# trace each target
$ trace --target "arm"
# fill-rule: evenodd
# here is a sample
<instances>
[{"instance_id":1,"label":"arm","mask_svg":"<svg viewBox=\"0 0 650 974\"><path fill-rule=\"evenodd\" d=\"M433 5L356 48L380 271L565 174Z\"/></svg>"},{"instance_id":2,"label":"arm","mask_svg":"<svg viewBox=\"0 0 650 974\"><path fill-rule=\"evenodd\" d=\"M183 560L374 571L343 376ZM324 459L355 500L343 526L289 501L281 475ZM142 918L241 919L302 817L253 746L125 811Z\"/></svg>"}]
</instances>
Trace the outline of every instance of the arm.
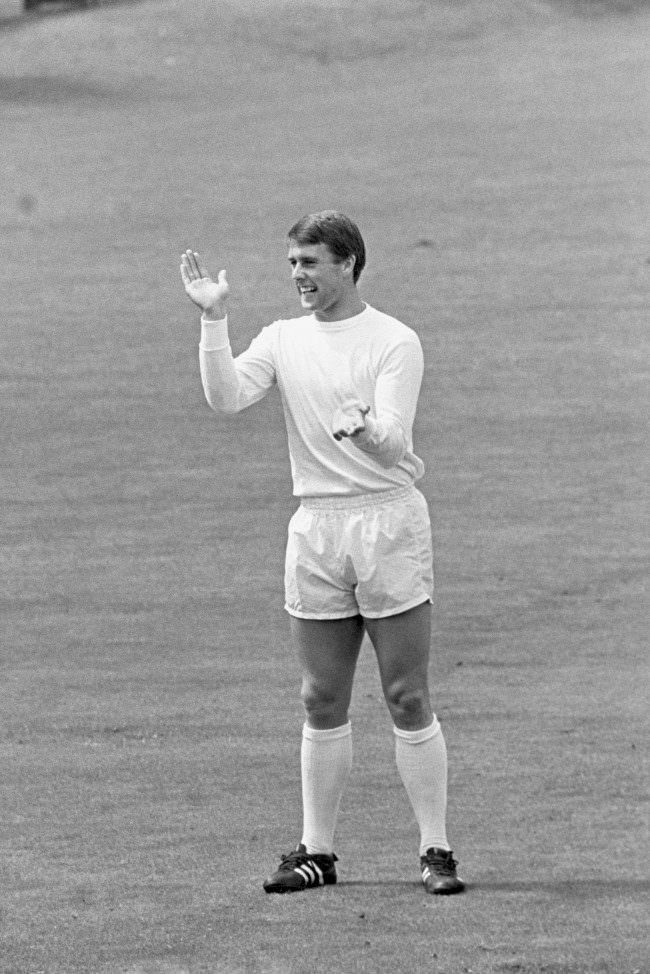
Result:
<instances>
[{"instance_id":1,"label":"arm","mask_svg":"<svg viewBox=\"0 0 650 974\"><path fill-rule=\"evenodd\" d=\"M229 293L225 271L221 271L216 282L209 277L197 253L188 250L182 257L181 275L186 292L190 298L203 312L201 320L200 363L201 378L207 401L215 411L230 414L238 412L263 398L275 382L275 370L270 349L263 333L255 339L247 351L234 360L229 339L226 312L226 303Z\"/></svg>"},{"instance_id":2,"label":"arm","mask_svg":"<svg viewBox=\"0 0 650 974\"><path fill-rule=\"evenodd\" d=\"M416 340L403 342L390 349L383 360L375 385L374 410L359 400L352 400L343 404L334 417L332 431L336 440L347 436L357 448L375 457L382 466L388 468L395 466L411 447L412 429L423 373L423 358L420 343Z\"/></svg>"}]
</instances>

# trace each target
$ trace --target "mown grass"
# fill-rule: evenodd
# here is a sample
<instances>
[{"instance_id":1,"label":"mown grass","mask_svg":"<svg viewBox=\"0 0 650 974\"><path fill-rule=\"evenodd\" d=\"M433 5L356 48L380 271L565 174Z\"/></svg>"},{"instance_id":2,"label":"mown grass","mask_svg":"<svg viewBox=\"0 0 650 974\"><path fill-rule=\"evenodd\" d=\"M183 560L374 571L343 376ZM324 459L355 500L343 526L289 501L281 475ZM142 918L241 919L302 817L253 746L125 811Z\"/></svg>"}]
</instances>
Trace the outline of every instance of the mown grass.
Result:
<instances>
[{"instance_id":1,"label":"mown grass","mask_svg":"<svg viewBox=\"0 0 650 974\"><path fill-rule=\"evenodd\" d=\"M648 256L644 232L648 17L638 5L515 3L181 3L169 0L29 20L1 36L4 173L0 218L4 230L3 429L3 865L2 972L369 972L628 972L644 970L647 823L643 760L647 545L644 533ZM218 422L202 401L197 369L197 323L178 285L178 254L190 244L230 272L234 345L241 349L262 325L296 306L285 270L284 233L298 213L338 205L360 220L370 249L363 293L419 330L428 362L416 434L434 523L438 590L432 675L451 758L450 833L471 890L447 903L424 898L418 885L415 828L392 762L391 733L370 651L363 655L353 703L357 771L342 810L338 842L341 885L306 897L265 898L259 882L298 831L299 688L281 604L282 547L292 501L280 408L275 397L232 422Z\"/></svg>"}]
</instances>

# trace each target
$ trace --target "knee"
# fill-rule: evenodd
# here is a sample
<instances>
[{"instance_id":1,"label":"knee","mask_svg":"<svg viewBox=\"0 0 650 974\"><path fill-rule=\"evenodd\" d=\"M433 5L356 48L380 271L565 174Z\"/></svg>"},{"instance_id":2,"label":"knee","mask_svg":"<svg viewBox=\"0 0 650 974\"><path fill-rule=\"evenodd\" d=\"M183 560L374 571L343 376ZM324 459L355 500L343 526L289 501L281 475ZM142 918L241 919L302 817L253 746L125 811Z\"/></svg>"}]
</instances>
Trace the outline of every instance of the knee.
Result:
<instances>
[{"instance_id":1,"label":"knee","mask_svg":"<svg viewBox=\"0 0 650 974\"><path fill-rule=\"evenodd\" d=\"M426 726L432 721L432 714L427 686L415 686L404 681L395 681L388 686L385 693L387 704L393 720L396 726L405 730L415 730Z\"/></svg>"},{"instance_id":2,"label":"knee","mask_svg":"<svg viewBox=\"0 0 650 974\"><path fill-rule=\"evenodd\" d=\"M305 679L302 684L301 699L306 716L313 727L332 727L339 726L346 722L348 718L346 701L342 700L336 692L310 679Z\"/></svg>"}]
</instances>

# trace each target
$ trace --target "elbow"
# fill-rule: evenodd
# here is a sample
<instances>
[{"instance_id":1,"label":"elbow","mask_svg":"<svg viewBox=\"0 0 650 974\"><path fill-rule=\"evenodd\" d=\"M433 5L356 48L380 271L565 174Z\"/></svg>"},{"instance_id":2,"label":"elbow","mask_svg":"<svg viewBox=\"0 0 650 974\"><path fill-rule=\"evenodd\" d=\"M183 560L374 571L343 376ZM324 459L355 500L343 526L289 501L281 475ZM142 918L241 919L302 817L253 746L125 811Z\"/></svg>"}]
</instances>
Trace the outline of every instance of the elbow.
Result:
<instances>
[{"instance_id":1,"label":"elbow","mask_svg":"<svg viewBox=\"0 0 650 974\"><path fill-rule=\"evenodd\" d=\"M241 410L241 406L235 401L229 401L209 395L206 395L206 399L210 409L219 415L226 416L232 416L236 414Z\"/></svg>"}]
</instances>

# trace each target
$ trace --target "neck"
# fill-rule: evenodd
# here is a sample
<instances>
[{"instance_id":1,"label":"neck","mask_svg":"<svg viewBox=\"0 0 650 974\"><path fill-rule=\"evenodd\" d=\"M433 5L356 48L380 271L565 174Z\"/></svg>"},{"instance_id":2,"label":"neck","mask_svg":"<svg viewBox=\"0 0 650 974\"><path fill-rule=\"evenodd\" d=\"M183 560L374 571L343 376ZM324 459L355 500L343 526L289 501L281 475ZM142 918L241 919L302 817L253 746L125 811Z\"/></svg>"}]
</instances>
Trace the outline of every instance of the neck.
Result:
<instances>
[{"instance_id":1,"label":"neck","mask_svg":"<svg viewBox=\"0 0 650 974\"><path fill-rule=\"evenodd\" d=\"M329 308L315 311L315 318L319 321L338 321L353 317L359 314L363 311L365 306L356 289L342 298Z\"/></svg>"}]
</instances>

